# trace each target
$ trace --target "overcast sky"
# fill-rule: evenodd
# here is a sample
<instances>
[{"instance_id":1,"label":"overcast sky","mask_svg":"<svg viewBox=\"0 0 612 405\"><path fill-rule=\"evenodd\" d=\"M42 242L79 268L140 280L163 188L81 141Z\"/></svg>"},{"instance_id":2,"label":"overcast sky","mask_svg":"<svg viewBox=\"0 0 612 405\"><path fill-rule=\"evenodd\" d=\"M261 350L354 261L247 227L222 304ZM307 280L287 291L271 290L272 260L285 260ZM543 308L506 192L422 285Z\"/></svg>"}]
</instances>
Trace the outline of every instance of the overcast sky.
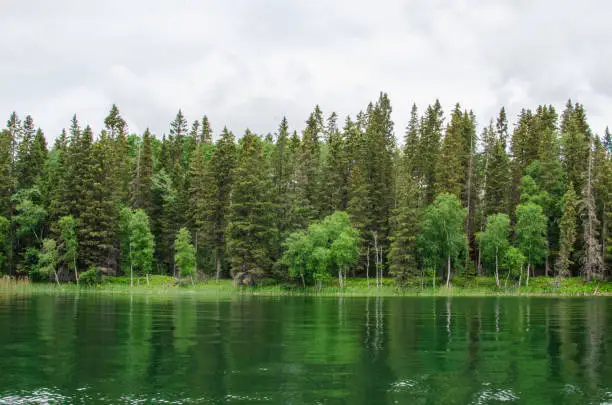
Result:
<instances>
[{"instance_id":1,"label":"overcast sky","mask_svg":"<svg viewBox=\"0 0 612 405\"><path fill-rule=\"evenodd\" d=\"M155 0L0 0L0 114L7 116L15 109L21 117L31 114L50 139L55 137L75 113L98 132L112 102L118 105L132 132L142 132L148 125L157 136L164 132L180 107L190 121L207 113L217 134L225 124L239 136L247 126L257 133L274 132L284 114L293 128L302 129L312 107L318 103L326 115L332 111L353 116L382 90L390 94L398 136L402 136L413 101L422 109L438 97L447 111L457 102L475 111L480 125L487 123L503 105L509 109L513 123L520 108L549 103L561 108L569 96L585 105L593 130L599 134L612 119L612 58L611 31L612 2L604 0L514 0L510 1L478 0L380 0L376 1L288 0L159 1Z\"/></svg>"}]
</instances>

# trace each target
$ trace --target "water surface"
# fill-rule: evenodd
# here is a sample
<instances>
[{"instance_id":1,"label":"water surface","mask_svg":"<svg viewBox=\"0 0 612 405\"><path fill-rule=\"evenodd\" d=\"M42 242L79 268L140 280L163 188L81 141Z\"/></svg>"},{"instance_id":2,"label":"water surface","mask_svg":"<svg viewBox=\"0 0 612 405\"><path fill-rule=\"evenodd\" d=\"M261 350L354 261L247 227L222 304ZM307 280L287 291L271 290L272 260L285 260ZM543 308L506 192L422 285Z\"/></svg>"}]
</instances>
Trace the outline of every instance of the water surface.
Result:
<instances>
[{"instance_id":1,"label":"water surface","mask_svg":"<svg viewBox=\"0 0 612 405\"><path fill-rule=\"evenodd\" d=\"M415 404L589 404L612 403L612 331L608 327L612 313L612 298L373 298L243 297L213 299L192 297L114 296L89 294L59 296L42 294L30 296L0 296L0 403L152 403Z\"/></svg>"}]
</instances>

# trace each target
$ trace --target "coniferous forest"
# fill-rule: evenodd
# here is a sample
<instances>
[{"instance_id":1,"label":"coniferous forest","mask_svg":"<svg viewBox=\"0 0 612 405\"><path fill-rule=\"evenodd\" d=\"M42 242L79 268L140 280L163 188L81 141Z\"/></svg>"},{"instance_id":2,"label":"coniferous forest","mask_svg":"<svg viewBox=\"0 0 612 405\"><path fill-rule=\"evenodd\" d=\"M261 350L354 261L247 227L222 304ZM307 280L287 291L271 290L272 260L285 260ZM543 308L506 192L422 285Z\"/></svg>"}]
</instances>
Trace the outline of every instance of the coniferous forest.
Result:
<instances>
[{"instance_id":1,"label":"coniferous forest","mask_svg":"<svg viewBox=\"0 0 612 405\"><path fill-rule=\"evenodd\" d=\"M76 114L50 146L33 117L12 113L0 133L0 274L56 283L91 279L98 276L162 274L191 279L232 277L250 283L271 279L303 285L319 283L327 277L337 277L341 287L348 277L395 278L400 285L419 277L449 284L455 275L489 275L498 283L527 283L532 276L606 278L612 265L612 136L607 129L601 134L589 127L584 106L568 100L562 112L545 105L523 109L517 117L507 117L503 107L490 121L457 104L452 111L444 111L438 101L419 110L415 104L400 124L391 121L391 102L385 93L356 115L343 118L315 107L305 123L290 123L283 119L274 134L235 134L205 117L189 121L179 109L166 134L131 133L117 106L113 105L100 130L81 125Z\"/></svg>"}]
</instances>

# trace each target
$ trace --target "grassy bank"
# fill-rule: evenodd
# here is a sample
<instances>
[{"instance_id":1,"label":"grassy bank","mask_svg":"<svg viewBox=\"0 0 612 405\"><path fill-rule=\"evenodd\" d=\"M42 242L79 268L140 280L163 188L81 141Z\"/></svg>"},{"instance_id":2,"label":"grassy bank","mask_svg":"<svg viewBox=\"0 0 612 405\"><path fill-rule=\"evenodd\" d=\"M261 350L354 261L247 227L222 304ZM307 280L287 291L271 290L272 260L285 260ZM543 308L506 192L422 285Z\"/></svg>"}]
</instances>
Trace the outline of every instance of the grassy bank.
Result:
<instances>
[{"instance_id":1,"label":"grassy bank","mask_svg":"<svg viewBox=\"0 0 612 405\"><path fill-rule=\"evenodd\" d=\"M150 276L148 281L143 277L135 278L133 288L128 277L109 277L104 279L101 284L91 286L71 284L32 283L26 280L0 279L0 294L17 293L52 293L56 294L80 292L120 294L132 293L141 294L180 294L217 295L285 295L310 296L480 296L557 296L612 295L612 282L595 282L587 283L577 277L559 281L555 278L539 277L531 278L529 286L512 286L497 288L492 277L455 277L451 287L440 286L434 289L431 284L421 285L421 280L413 280L404 288L397 287L394 279L384 279L382 287L376 287L375 281L358 278L348 279L346 288L340 289L331 280L320 289L313 287L304 288L291 284L273 284L254 286L233 286L231 279L200 281L193 284L189 281L177 284L171 276Z\"/></svg>"}]
</instances>

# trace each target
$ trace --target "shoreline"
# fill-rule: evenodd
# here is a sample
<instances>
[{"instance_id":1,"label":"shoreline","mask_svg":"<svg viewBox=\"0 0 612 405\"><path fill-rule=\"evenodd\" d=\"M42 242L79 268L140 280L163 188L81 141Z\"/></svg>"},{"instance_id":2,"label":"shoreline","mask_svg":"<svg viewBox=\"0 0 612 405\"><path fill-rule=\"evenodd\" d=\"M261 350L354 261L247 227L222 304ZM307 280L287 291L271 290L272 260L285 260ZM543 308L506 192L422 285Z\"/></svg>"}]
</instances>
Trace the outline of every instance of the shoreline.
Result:
<instances>
[{"instance_id":1,"label":"shoreline","mask_svg":"<svg viewBox=\"0 0 612 405\"><path fill-rule=\"evenodd\" d=\"M128 277L115 277L95 285L79 285L68 283L58 285L50 283L34 283L26 280L0 279L0 295L41 294L90 294L123 295L129 294L155 296L187 296L210 297L258 296L333 297L603 297L612 296L612 282L595 282L587 283L580 279L570 279L562 280L557 287L554 278L540 277L532 278L530 286L513 286L497 288L493 277L460 278L448 288L444 286L433 288L429 285L422 287L414 283L407 287L401 288L396 285L394 279L384 279L382 287L376 287L372 279L368 287L366 279L349 279L346 287L341 289L329 282L320 290L314 287L299 287L288 284L280 284L257 286L233 286L231 279L200 281L194 284L188 283L176 283L171 276L150 276L148 286L145 277L135 278L135 286L130 286Z\"/></svg>"}]
</instances>

